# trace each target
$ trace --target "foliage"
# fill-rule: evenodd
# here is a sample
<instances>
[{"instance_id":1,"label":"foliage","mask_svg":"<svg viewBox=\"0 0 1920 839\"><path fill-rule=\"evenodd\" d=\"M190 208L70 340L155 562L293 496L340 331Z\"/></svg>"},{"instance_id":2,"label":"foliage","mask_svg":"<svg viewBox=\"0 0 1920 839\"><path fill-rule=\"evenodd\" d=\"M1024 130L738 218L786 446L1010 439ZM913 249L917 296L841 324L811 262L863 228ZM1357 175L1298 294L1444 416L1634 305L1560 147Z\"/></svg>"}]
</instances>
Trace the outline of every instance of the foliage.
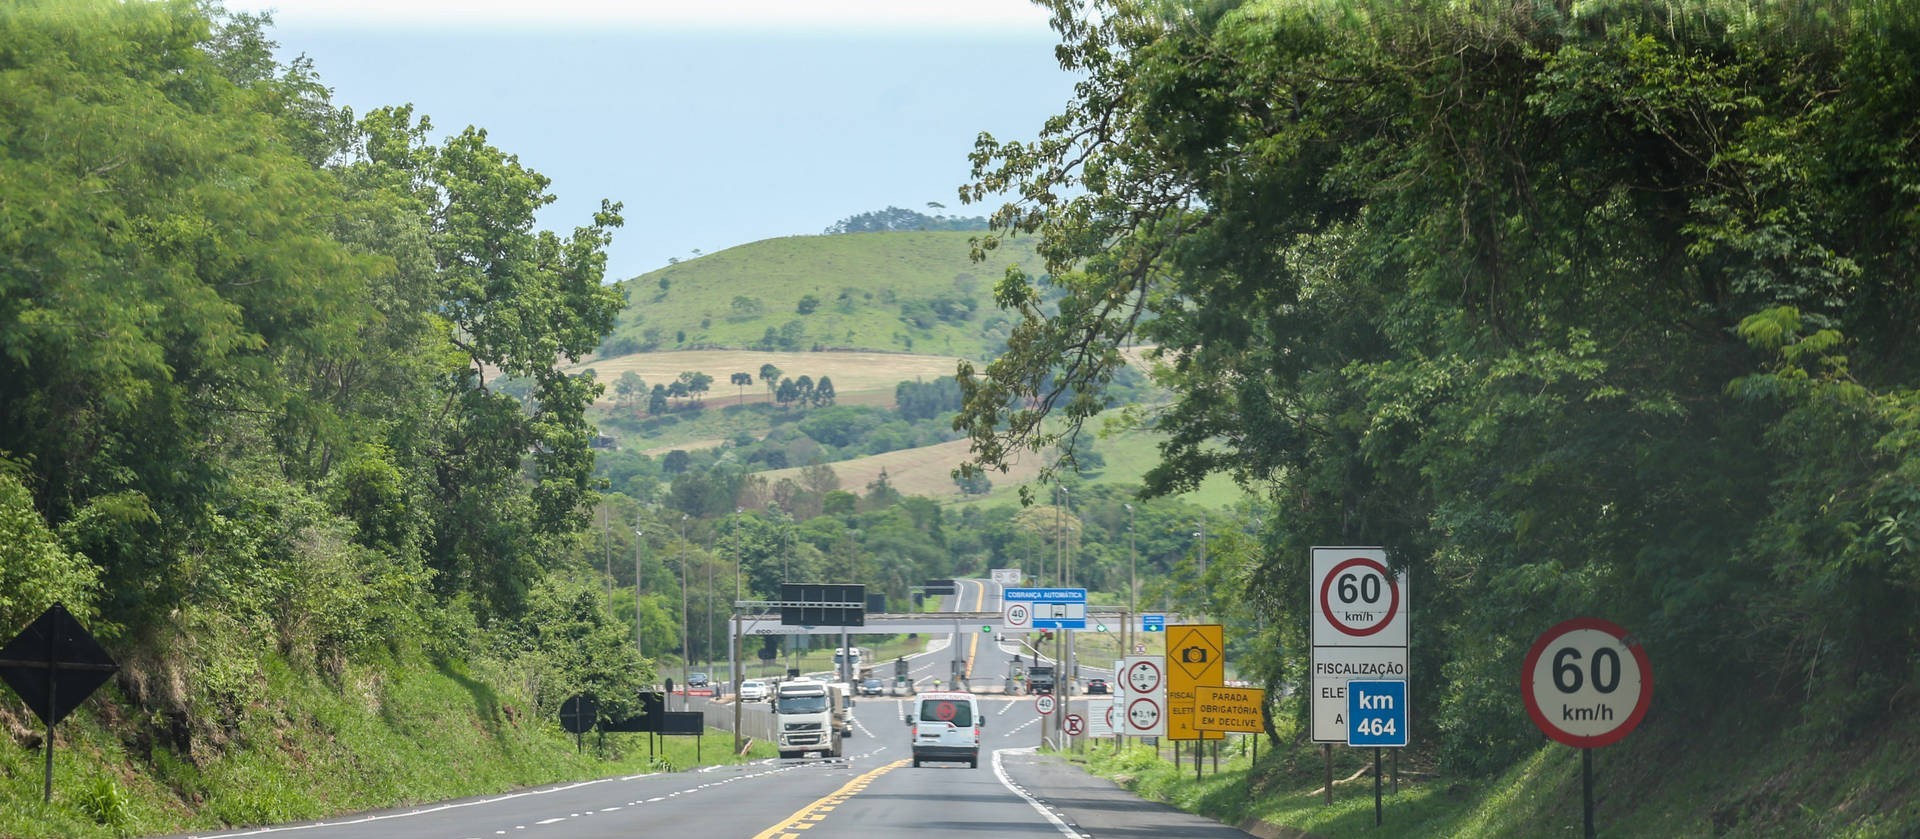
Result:
<instances>
[{"instance_id":1,"label":"foliage","mask_svg":"<svg viewBox=\"0 0 1920 839\"><path fill-rule=\"evenodd\" d=\"M929 215L912 210L889 206L883 210L861 213L842 219L826 229L824 233L831 235L838 234L920 230L970 231L987 229L987 219L983 217L950 217L943 215Z\"/></svg>"},{"instance_id":2,"label":"foliage","mask_svg":"<svg viewBox=\"0 0 1920 839\"><path fill-rule=\"evenodd\" d=\"M11 471L0 467L0 632L12 632L26 625L55 603L61 603L85 625L93 621L100 586L99 571L86 557L67 551L33 506L27 490Z\"/></svg>"},{"instance_id":3,"label":"foliage","mask_svg":"<svg viewBox=\"0 0 1920 839\"><path fill-rule=\"evenodd\" d=\"M980 138L967 199L1012 193L975 251L984 258L1008 235L1038 233L1047 276L1008 271L995 302L1018 317L1004 354L979 370L963 363L964 425L984 466L1071 441L1101 411L1130 341L1157 344L1157 378L1176 395L1152 420L1167 436L1146 490L1170 494L1222 472L1271 496L1265 559L1246 571L1266 622L1281 684L1304 682L1298 635L1306 621L1300 560L1314 544L1382 544L1410 574L1426 617L1412 675L1444 704L1420 723L1446 760L1492 772L1535 742L1500 703L1530 634L1572 614L1608 615L1630 626L1661 663L1663 697L1683 705L1729 683L1770 685L1766 699L1797 706L1808 731L1843 740L1913 690L1910 652L1920 640L1913 469L1916 171L1913 67L1920 17L1905 4L1359 3L1276 0L1178 9L1152 4L1051 2L1063 67L1086 74L1075 101L1032 143Z\"/></svg>"},{"instance_id":4,"label":"foliage","mask_svg":"<svg viewBox=\"0 0 1920 839\"><path fill-rule=\"evenodd\" d=\"M14 627L55 599L67 602L122 661L124 738L142 743L155 770L171 760L216 761L257 735L272 661L334 677L417 637L447 661L481 655L479 626L514 635L594 500L586 407L601 390L590 377L563 373L556 364L585 355L611 327L621 296L601 283L605 248L621 218L611 202L566 237L534 228L534 212L551 201L546 181L472 127L435 141L430 121L403 106L357 114L337 106L307 60L276 64L266 16L236 15L192 2L11 2L0 13L0 410L0 621ZM208 806L237 817L288 813L274 791L253 789ZM96 790L97 819L117 819L113 796Z\"/></svg>"}]
</instances>

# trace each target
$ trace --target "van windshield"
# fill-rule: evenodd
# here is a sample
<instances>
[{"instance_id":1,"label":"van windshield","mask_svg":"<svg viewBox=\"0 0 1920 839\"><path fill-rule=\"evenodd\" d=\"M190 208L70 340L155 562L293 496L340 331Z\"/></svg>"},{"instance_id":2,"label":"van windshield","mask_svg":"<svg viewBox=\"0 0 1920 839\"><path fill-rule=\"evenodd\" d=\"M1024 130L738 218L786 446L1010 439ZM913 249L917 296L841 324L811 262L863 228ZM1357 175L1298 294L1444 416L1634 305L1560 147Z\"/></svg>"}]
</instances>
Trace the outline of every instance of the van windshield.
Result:
<instances>
[{"instance_id":1,"label":"van windshield","mask_svg":"<svg viewBox=\"0 0 1920 839\"><path fill-rule=\"evenodd\" d=\"M919 719L928 722L946 722L958 727L968 727L973 725L971 703L947 699L923 699L920 706Z\"/></svg>"},{"instance_id":2,"label":"van windshield","mask_svg":"<svg viewBox=\"0 0 1920 839\"><path fill-rule=\"evenodd\" d=\"M823 695L807 695L803 696L781 696L776 701L776 709L778 713L789 714L819 713L827 710L827 697Z\"/></svg>"}]
</instances>

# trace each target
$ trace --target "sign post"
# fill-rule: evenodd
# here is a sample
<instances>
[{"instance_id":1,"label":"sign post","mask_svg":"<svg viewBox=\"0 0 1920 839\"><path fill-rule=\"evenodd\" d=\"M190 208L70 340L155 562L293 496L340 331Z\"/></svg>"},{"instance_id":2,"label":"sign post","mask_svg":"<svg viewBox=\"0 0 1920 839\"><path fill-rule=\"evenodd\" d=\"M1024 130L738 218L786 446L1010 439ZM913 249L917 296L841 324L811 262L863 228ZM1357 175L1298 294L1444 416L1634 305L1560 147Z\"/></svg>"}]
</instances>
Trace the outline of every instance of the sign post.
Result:
<instances>
[{"instance_id":1,"label":"sign post","mask_svg":"<svg viewBox=\"0 0 1920 839\"><path fill-rule=\"evenodd\" d=\"M1217 624L1170 625L1167 631L1167 696L1168 738L1174 741L1191 740L1196 742L1195 759L1196 779L1199 779L1202 741L1224 739L1224 731L1204 731L1196 725L1197 690L1200 685L1218 685L1224 682L1223 627Z\"/></svg>"},{"instance_id":2,"label":"sign post","mask_svg":"<svg viewBox=\"0 0 1920 839\"><path fill-rule=\"evenodd\" d=\"M1347 744L1351 747L1373 747L1376 828L1382 824L1382 788L1381 749L1385 747L1404 748L1408 741L1408 728L1405 681L1354 680L1347 683L1349 732Z\"/></svg>"},{"instance_id":3,"label":"sign post","mask_svg":"<svg viewBox=\"0 0 1920 839\"><path fill-rule=\"evenodd\" d=\"M1653 687L1653 673L1645 650L1620 625L1598 618L1575 618L1556 625L1539 635L1527 653L1522 673L1523 695L1529 717L1550 738L1582 750L1584 836L1591 839L1595 836L1591 749L1620 741L1642 721L1650 705Z\"/></svg>"},{"instance_id":4,"label":"sign post","mask_svg":"<svg viewBox=\"0 0 1920 839\"><path fill-rule=\"evenodd\" d=\"M43 800L51 802L55 726L110 678L119 667L96 640L62 604L55 603L0 649L0 680L12 687L47 728L45 743L45 774Z\"/></svg>"},{"instance_id":5,"label":"sign post","mask_svg":"<svg viewBox=\"0 0 1920 839\"><path fill-rule=\"evenodd\" d=\"M1407 575L1390 572L1383 547L1313 547L1312 556L1313 579L1310 594L1313 652L1310 689L1312 739L1321 744L1326 765L1325 804L1332 804L1332 744L1350 742L1349 684L1356 680L1400 680L1404 686L1408 667ZM1403 695L1399 702L1403 709L1406 703ZM1404 721L1397 726L1404 733Z\"/></svg>"}]
</instances>

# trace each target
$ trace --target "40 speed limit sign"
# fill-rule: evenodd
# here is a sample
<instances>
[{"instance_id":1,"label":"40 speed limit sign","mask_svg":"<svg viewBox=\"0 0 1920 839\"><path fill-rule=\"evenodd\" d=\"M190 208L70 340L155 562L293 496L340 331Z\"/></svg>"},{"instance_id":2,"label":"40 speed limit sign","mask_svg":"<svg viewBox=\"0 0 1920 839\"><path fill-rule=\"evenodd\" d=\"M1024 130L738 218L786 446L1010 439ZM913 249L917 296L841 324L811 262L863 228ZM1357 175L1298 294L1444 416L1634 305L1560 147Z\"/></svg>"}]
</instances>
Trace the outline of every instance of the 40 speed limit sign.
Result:
<instances>
[{"instance_id":1,"label":"40 speed limit sign","mask_svg":"<svg viewBox=\"0 0 1920 839\"><path fill-rule=\"evenodd\" d=\"M1621 739L1638 725L1649 708L1653 687L1653 673L1645 650L1619 625L1597 618L1578 618L1559 623L1539 636L1528 651L1522 673L1522 687L1528 713L1535 724L1552 739L1580 749L1609 745Z\"/></svg>"}]
</instances>

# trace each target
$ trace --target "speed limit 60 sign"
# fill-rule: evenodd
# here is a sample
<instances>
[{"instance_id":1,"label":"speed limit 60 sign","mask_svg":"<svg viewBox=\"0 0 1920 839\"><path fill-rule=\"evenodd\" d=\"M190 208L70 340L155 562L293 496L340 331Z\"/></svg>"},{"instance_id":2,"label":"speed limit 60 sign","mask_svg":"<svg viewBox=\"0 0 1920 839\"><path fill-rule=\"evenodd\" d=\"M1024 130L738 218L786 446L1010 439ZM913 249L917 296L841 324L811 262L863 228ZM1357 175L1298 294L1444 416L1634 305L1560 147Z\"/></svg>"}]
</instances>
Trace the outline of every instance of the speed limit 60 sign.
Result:
<instances>
[{"instance_id":1,"label":"speed limit 60 sign","mask_svg":"<svg viewBox=\"0 0 1920 839\"><path fill-rule=\"evenodd\" d=\"M1598 618L1577 618L1560 623L1540 635L1528 651L1522 671L1522 687L1528 713L1536 725L1552 739L1577 748L1601 747L1618 741L1640 723L1650 704L1653 686L1652 670L1644 649L1620 626Z\"/></svg>"},{"instance_id":2,"label":"speed limit 60 sign","mask_svg":"<svg viewBox=\"0 0 1920 839\"><path fill-rule=\"evenodd\" d=\"M1312 643L1316 646L1378 646L1403 647L1407 645L1407 582L1405 574L1393 574L1388 568L1385 551L1378 548L1315 547L1313 551L1314 582L1312 610L1314 618Z\"/></svg>"},{"instance_id":3,"label":"speed limit 60 sign","mask_svg":"<svg viewBox=\"0 0 1920 839\"><path fill-rule=\"evenodd\" d=\"M1404 682L1407 678L1409 599L1406 574L1391 572L1383 547L1318 547L1312 549L1313 576L1309 591L1313 628L1311 701L1313 741L1325 743L1349 743L1351 734L1348 684L1355 680L1391 680Z\"/></svg>"}]
</instances>

